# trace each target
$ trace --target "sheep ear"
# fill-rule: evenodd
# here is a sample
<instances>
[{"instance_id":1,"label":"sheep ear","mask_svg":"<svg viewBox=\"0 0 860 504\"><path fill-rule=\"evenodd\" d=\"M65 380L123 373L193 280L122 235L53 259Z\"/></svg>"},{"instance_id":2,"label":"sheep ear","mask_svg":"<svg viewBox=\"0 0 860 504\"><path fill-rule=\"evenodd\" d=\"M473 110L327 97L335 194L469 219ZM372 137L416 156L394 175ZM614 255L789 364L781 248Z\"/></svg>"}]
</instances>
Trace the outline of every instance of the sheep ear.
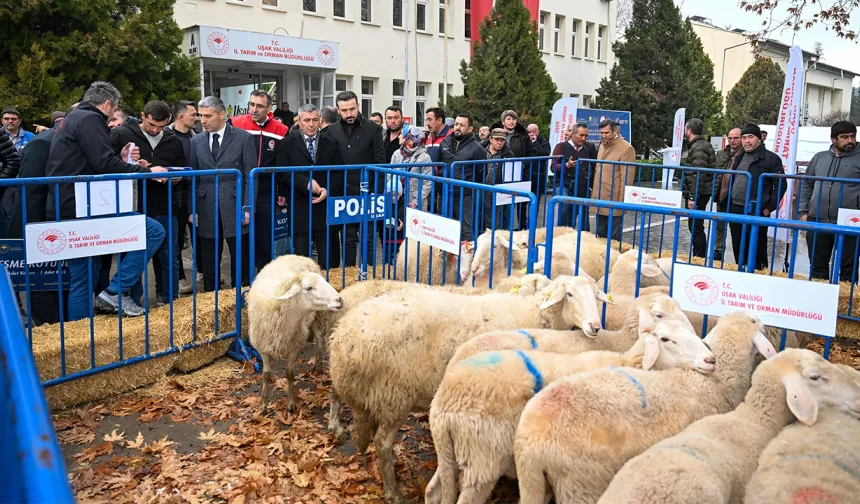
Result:
<instances>
[{"instance_id":1,"label":"sheep ear","mask_svg":"<svg viewBox=\"0 0 860 504\"><path fill-rule=\"evenodd\" d=\"M641 335L645 330L645 329L655 325L656 323L654 319L649 310L643 308L639 308L639 331Z\"/></svg>"},{"instance_id":2,"label":"sheep ear","mask_svg":"<svg viewBox=\"0 0 860 504\"><path fill-rule=\"evenodd\" d=\"M799 421L806 425L812 425L816 423L819 409L817 401L806 386L800 373L793 372L782 378L784 384L786 389L786 398L788 406L791 411Z\"/></svg>"},{"instance_id":3,"label":"sheep ear","mask_svg":"<svg viewBox=\"0 0 860 504\"><path fill-rule=\"evenodd\" d=\"M769 359L775 356L777 352L767 337L762 333L758 331L753 338L753 342L755 346L759 353L767 359Z\"/></svg>"},{"instance_id":4,"label":"sheep ear","mask_svg":"<svg viewBox=\"0 0 860 504\"><path fill-rule=\"evenodd\" d=\"M561 285L556 288L552 293L546 293L546 298L540 307L540 310L544 310L554 305L563 300L566 294L566 290L565 286Z\"/></svg>"},{"instance_id":5,"label":"sheep ear","mask_svg":"<svg viewBox=\"0 0 860 504\"><path fill-rule=\"evenodd\" d=\"M597 300L601 301L607 304L614 305L616 304L612 296L606 293L600 288L596 288L596 296Z\"/></svg>"},{"instance_id":6,"label":"sheep ear","mask_svg":"<svg viewBox=\"0 0 860 504\"><path fill-rule=\"evenodd\" d=\"M657 265L647 264L643 263L640 268L640 271L643 276L650 277L657 277L663 275L663 271Z\"/></svg>"},{"instance_id":7,"label":"sheep ear","mask_svg":"<svg viewBox=\"0 0 860 504\"><path fill-rule=\"evenodd\" d=\"M643 370L648 370L652 368L656 362L661 350L659 341L655 335L650 332L646 332L644 336L645 340L645 346L642 364Z\"/></svg>"},{"instance_id":8,"label":"sheep ear","mask_svg":"<svg viewBox=\"0 0 860 504\"><path fill-rule=\"evenodd\" d=\"M301 286L299 283L295 283L286 293L276 299L284 300L288 300L292 298L296 295L301 291Z\"/></svg>"}]
</instances>

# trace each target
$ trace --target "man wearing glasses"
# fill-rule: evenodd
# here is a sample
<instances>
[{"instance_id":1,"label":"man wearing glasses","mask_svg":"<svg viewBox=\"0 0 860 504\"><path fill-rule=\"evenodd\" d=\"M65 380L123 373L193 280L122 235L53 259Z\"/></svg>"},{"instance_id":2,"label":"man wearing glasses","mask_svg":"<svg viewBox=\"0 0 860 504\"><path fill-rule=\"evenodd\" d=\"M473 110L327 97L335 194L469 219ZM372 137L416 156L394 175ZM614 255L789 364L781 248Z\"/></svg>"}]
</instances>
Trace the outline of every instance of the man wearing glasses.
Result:
<instances>
[{"instance_id":1,"label":"man wearing glasses","mask_svg":"<svg viewBox=\"0 0 860 504\"><path fill-rule=\"evenodd\" d=\"M272 98L266 91L258 89L251 92L248 105L249 114L233 117L230 121L234 127L245 130L254 136L257 153L257 167L275 167L277 154L281 142L288 133L288 126L275 120L271 110ZM257 196L255 214L255 250L254 265L258 271L271 261L273 241L271 234L273 214L273 197L278 196L278 206L285 206L286 199L283 195L276 195L276 186L272 186L272 174L265 174L254 180Z\"/></svg>"}]
</instances>

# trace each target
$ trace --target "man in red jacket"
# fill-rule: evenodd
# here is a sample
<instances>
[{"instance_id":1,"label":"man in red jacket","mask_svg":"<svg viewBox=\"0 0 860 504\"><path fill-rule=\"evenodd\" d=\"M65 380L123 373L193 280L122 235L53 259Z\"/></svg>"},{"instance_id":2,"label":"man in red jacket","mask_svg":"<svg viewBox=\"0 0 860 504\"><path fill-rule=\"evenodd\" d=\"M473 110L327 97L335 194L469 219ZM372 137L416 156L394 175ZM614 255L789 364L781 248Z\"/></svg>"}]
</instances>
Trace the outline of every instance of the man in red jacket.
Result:
<instances>
[{"instance_id":1,"label":"man in red jacket","mask_svg":"<svg viewBox=\"0 0 860 504\"><path fill-rule=\"evenodd\" d=\"M280 143L289 131L287 126L275 120L271 111L272 100L270 94L259 89L253 91L249 98L249 114L234 117L230 120L234 127L245 130L255 136L258 158L257 166L268 167L276 166L276 158ZM277 192L272 182L272 174L264 174L254 181L257 195L255 213L255 238L254 242L255 250L254 264L259 272L272 258L273 238L271 234L274 211L272 201ZM278 195L278 205L283 207L286 201L283 195Z\"/></svg>"}]
</instances>

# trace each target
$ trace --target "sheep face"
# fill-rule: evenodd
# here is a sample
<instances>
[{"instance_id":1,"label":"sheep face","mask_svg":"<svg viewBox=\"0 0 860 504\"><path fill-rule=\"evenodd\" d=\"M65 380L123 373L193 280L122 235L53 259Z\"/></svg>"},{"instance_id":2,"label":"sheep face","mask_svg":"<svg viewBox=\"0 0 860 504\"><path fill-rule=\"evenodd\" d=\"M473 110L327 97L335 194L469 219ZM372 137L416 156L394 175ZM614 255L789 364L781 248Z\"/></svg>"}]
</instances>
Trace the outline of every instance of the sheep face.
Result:
<instances>
[{"instance_id":1,"label":"sheep face","mask_svg":"<svg viewBox=\"0 0 860 504\"><path fill-rule=\"evenodd\" d=\"M751 315L743 311L735 311L720 318L715 327L705 338L705 342L711 345L715 337L714 335L729 329L740 332L748 337L750 352L750 360L751 366L754 366L755 358L757 353L761 354L765 359L770 359L777 353L772 344L764 334L765 328L764 324L757 316Z\"/></svg>"},{"instance_id":2,"label":"sheep face","mask_svg":"<svg viewBox=\"0 0 860 504\"><path fill-rule=\"evenodd\" d=\"M597 301L614 304L610 297L601 290L592 279L585 277L577 277L561 276L548 286L544 291L545 299L539 309L544 310L563 301L562 316L565 323L582 328L583 332L588 336L593 338L597 336L601 328L601 319Z\"/></svg>"},{"instance_id":3,"label":"sheep face","mask_svg":"<svg viewBox=\"0 0 860 504\"><path fill-rule=\"evenodd\" d=\"M486 274L491 268L490 260L491 250L494 250L493 255L494 261L499 262L502 249L508 250L511 246L510 240L511 236L509 232L498 230L494 233L488 229L478 237L475 245L474 254L471 264L470 273L476 277L481 277ZM517 245L515 241L512 246L516 249Z\"/></svg>"},{"instance_id":4,"label":"sheep face","mask_svg":"<svg viewBox=\"0 0 860 504\"><path fill-rule=\"evenodd\" d=\"M343 306L343 301L337 292L331 285L327 283L323 277L316 273L310 272L304 272L295 280L286 292L277 299L290 300L298 304L299 307L312 311L339 311Z\"/></svg>"},{"instance_id":5,"label":"sheep face","mask_svg":"<svg viewBox=\"0 0 860 504\"><path fill-rule=\"evenodd\" d=\"M665 320L653 325L653 317L649 311L640 308L640 338L644 338L645 348L642 365L645 370L653 368L658 369L669 369L673 368L694 369L703 374L710 374L716 369L716 359L710 349L698 335L694 333L690 327L682 321L676 320Z\"/></svg>"},{"instance_id":6,"label":"sheep face","mask_svg":"<svg viewBox=\"0 0 860 504\"><path fill-rule=\"evenodd\" d=\"M463 241L460 245L460 254L458 259L457 255L440 250L439 253L444 254L447 262L446 268L457 268L459 259L459 270L458 271L461 283L465 284L468 280L471 273L471 266L473 262L473 257L475 253L475 244L471 241Z\"/></svg>"},{"instance_id":7,"label":"sheep face","mask_svg":"<svg viewBox=\"0 0 860 504\"><path fill-rule=\"evenodd\" d=\"M647 327L666 320L672 320L680 322L684 325L691 331L695 332L694 328L678 302L669 296L661 293L662 294L653 294L646 296L640 296L635 303L639 311L639 327ZM644 308L650 315L650 317L643 325L642 314Z\"/></svg>"},{"instance_id":8,"label":"sheep face","mask_svg":"<svg viewBox=\"0 0 860 504\"><path fill-rule=\"evenodd\" d=\"M786 349L761 367L776 367L786 390L786 400L790 410L798 420L807 425L813 425L817 420L819 407L824 406L837 408L856 418L860 418L860 384L851 376L837 366L828 362L815 352L798 349Z\"/></svg>"}]
</instances>

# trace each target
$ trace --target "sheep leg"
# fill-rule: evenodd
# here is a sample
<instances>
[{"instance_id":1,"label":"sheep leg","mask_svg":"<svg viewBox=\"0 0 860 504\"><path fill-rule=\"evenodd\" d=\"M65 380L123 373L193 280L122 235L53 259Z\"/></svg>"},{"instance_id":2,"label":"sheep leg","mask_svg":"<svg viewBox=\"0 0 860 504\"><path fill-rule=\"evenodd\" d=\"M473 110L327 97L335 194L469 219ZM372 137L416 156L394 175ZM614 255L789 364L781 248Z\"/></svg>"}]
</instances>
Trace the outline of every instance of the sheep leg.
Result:
<instances>
[{"instance_id":1,"label":"sheep leg","mask_svg":"<svg viewBox=\"0 0 860 504\"><path fill-rule=\"evenodd\" d=\"M316 359L311 372L317 372L321 367L324 359L328 356L328 352L326 342L326 335L322 328L317 327L314 336L316 351Z\"/></svg>"},{"instance_id":2,"label":"sheep leg","mask_svg":"<svg viewBox=\"0 0 860 504\"><path fill-rule=\"evenodd\" d=\"M377 461L379 465L383 480L385 500L393 504L400 504L405 502L405 501L399 490L399 486L396 476L395 463L393 451L393 446L400 424L384 424L379 427L379 431L375 437L374 441L377 455Z\"/></svg>"},{"instance_id":3,"label":"sheep leg","mask_svg":"<svg viewBox=\"0 0 860 504\"><path fill-rule=\"evenodd\" d=\"M439 469L437 469L425 489L425 504L441 504L442 500L442 489Z\"/></svg>"},{"instance_id":4,"label":"sheep leg","mask_svg":"<svg viewBox=\"0 0 860 504\"><path fill-rule=\"evenodd\" d=\"M353 415L355 423L354 438L356 446L359 452L364 453L372 440L378 428L378 424L373 416L367 411L354 405L353 410Z\"/></svg>"},{"instance_id":5,"label":"sheep leg","mask_svg":"<svg viewBox=\"0 0 860 504\"><path fill-rule=\"evenodd\" d=\"M293 360L286 362L285 376L288 386L289 409L291 413L295 411L297 400L297 393L295 383L295 372L296 368L295 359L291 359Z\"/></svg>"},{"instance_id":6,"label":"sheep leg","mask_svg":"<svg viewBox=\"0 0 860 504\"><path fill-rule=\"evenodd\" d=\"M345 433L345 430L340 419L342 407L342 403L341 399L337 393L336 389L332 385L331 394L331 402L330 407L328 429L336 439L342 441Z\"/></svg>"},{"instance_id":7,"label":"sheep leg","mask_svg":"<svg viewBox=\"0 0 860 504\"><path fill-rule=\"evenodd\" d=\"M260 353L263 361L263 372L262 395L262 408L263 414L267 412L273 384L274 380L271 369L272 359L268 354Z\"/></svg>"},{"instance_id":8,"label":"sheep leg","mask_svg":"<svg viewBox=\"0 0 860 504\"><path fill-rule=\"evenodd\" d=\"M474 482L468 485L464 484L462 485L459 499L457 500L457 504L483 504L488 501L497 481L486 481L484 482ZM468 476L464 474L463 482L467 481ZM466 468L466 472L470 471Z\"/></svg>"}]
</instances>

